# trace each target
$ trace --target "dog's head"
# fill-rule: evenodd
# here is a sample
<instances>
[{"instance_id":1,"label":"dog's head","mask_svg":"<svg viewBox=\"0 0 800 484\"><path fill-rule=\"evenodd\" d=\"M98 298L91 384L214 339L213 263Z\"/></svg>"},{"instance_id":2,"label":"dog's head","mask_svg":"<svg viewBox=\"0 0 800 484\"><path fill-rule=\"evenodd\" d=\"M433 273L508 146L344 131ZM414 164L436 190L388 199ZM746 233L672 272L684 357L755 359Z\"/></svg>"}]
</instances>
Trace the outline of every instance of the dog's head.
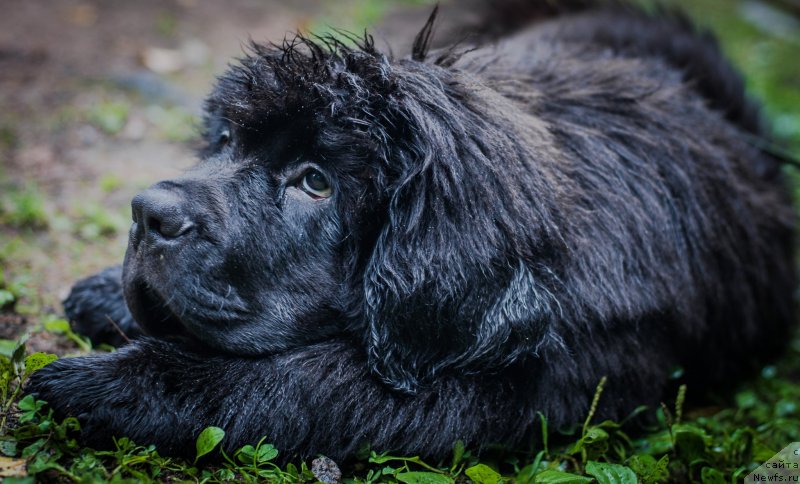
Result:
<instances>
[{"instance_id":1,"label":"dog's head","mask_svg":"<svg viewBox=\"0 0 800 484\"><path fill-rule=\"evenodd\" d=\"M238 354L265 354L343 334L364 340L373 369L395 388L413 390L416 384L452 367L461 371L504 366L540 342L555 304L549 288L549 262L557 253L550 225L555 216L552 175L526 161L550 156L545 128L518 118L523 115L509 102L452 65L454 57L425 62L430 23L418 37L411 59L395 60L377 51L368 37L359 47L348 47L332 40L314 41L299 37L280 46L253 46L251 53L222 77L207 102L205 147L198 165L182 177L158 183L134 198L132 226L124 276L126 299L136 319L152 334L189 334L213 347Z\"/></svg>"}]
</instances>

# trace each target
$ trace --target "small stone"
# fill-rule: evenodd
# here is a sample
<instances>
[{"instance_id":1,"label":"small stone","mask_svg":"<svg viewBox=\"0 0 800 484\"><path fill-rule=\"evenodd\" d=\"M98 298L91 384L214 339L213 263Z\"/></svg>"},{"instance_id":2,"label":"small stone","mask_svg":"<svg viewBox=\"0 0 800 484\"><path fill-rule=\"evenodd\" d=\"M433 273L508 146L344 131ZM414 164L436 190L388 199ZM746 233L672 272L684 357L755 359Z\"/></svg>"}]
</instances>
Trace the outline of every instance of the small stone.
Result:
<instances>
[{"instance_id":1,"label":"small stone","mask_svg":"<svg viewBox=\"0 0 800 484\"><path fill-rule=\"evenodd\" d=\"M209 49L204 43L197 39L189 39L182 44L180 48L180 52L186 65L194 67L202 66L209 62L210 56Z\"/></svg>"},{"instance_id":2,"label":"small stone","mask_svg":"<svg viewBox=\"0 0 800 484\"><path fill-rule=\"evenodd\" d=\"M312 465L311 470L316 479L325 484L337 484L341 482L342 473L334 461L324 456L320 456L312 461Z\"/></svg>"},{"instance_id":3,"label":"small stone","mask_svg":"<svg viewBox=\"0 0 800 484\"><path fill-rule=\"evenodd\" d=\"M83 3L74 6L69 9L67 17L70 23L80 27L91 27L97 22L99 15L96 7L87 3Z\"/></svg>"},{"instance_id":4,"label":"small stone","mask_svg":"<svg viewBox=\"0 0 800 484\"><path fill-rule=\"evenodd\" d=\"M147 129L147 125L144 119L140 116L131 116L120 134L122 138L130 140L141 140L144 136Z\"/></svg>"},{"instance_id":5,"label":"small stone","mask_svg":"<svg viewBox=\"0 0 800 484\"><path fill-rule=\"evenodd\" d=\"M142 64L153 72L160 74L168 74L178 72L184 67L185 63L181 52L177 50L152 47L143 50L141 54Z\"/></svg>"},{"instance_id":6,"label":"small stone","mask_svg":"<svg viewBox=\"0 0 800 484\"><path fill-rule=\"evenodd\" d=\"M77 130L77 137L82 146L91 146L95 144L99 141L100 137L100 133L93 126L89 125L81 125Z\"/></svg>"}]
</instances>

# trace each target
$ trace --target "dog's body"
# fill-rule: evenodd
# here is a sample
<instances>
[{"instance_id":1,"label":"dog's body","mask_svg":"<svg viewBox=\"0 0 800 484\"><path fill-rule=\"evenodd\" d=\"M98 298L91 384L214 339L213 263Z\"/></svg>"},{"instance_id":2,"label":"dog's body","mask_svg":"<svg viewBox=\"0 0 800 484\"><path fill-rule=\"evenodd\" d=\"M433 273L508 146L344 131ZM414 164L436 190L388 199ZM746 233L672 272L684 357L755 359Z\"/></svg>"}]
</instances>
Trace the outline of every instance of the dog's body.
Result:
<instances>
[{"instance_id":1,"label":"dog's body","mask_svg":"<svg viewBox=\"0 0 800 484\"><path fill-rule=\"evenodd\" d=\"M365 441L375 448L442 457L458 438L477 448L489 443L518 444L530 434L540 410L555 428L582 420L600 378L609 378L598 412L607 417L624 417L639 404L658 404L676 366L683 367L693 392L748 369L759 338L785 336L793 321L792 209L776 161L756 147L760 134L756 109L745 100L741 81L710 40L677 15L652 16L618 7L583 10L545 19L483 47L427 52L430 24L419 36L412 59L391 60L367 43L358 48L300 40L280 47L260 47L223 77L208 102L208 147L200 164L184 177L155 185L134 200L134 221L122 284L133 318L122 307L120 273L111 270L77 285L65 306L78 327L98 337L108 336L105 314L113 314L122 329L150 333L112 354L60 360L34 375L31 389L61 412L80 416L84 438L100 446L116 434L156 445L164 453L190 453L197 433L209 424L225 428L227 449L266 438L289 455L349 456Z\"/></svg>"}]
</instances>

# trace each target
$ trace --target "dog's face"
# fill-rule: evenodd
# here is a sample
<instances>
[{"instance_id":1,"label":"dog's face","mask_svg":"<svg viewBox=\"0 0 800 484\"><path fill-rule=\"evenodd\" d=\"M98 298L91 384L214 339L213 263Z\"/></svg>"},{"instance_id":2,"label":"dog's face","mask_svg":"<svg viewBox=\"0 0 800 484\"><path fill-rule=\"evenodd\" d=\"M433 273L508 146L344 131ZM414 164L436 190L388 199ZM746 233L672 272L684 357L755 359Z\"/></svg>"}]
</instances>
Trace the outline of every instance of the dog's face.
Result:
<instances>
[{"instance_id":1,"label":"dog's face","mask_svg":"<svg viewBox=\"0 0 800 484\"><path fill-rule=\"evenodd\" d=\"M221 79L207 102L206 143L200 163L181 178L158 183L133 199L133 223L124 272L125 297L134 316L148 332L161 335L187 334L213 347L238 354L260 355L346 333L364 341L373 368L391 385L406 390L446 368L465 369L507 364L521 348L539 343L543 328L513 327L516 320L546 318L547 304L532 305L526 300L543 280L534 280L515 251L533 245L517 237L536 237L544 245L548 234L536 231L537 213L524 214L530 226L516 227L521 205L517 193L547 183L547 177L519 164L525 147L515 147L512 114L499 98L488 98L469 80L444 65L423 63L427 35L424 29L411 60L393 61L376 51L370 43L353 49L338 45L323 46L304 40L280 47L259 47ZM494 109L504 113L484 119Z\"/></svg>"},{"instance_id":2,"label":"dog's face","mask_svg":"<svg viewBox=\"0 0 800 484\"><path fill-rule=\"evenodd\" d=\"M374 164L378 156L372 134L351 115L366 101L351 98L350 88L373 89L365 81L336 64L331 56L293 64L285 57L300 46L260 50L222 78L207 102L205 145L199 164L179 179L160 182L133 199L133 220L125 267L126 298L135 317L148 332L158 334L187 333L212 346L242 354L263 354L318 340L342 331L354 303L353 294L361 279L355 271L363 267L361 244L373 245L376 211L385 202L377 182L381 169ZM360 53L365 68L374 69L386 59ZM301 69L317 70L306 74L320 84L296 84ZM362 86L347 86L342 75L353 75L349 80Z\"/></svg>"}]
</instances>

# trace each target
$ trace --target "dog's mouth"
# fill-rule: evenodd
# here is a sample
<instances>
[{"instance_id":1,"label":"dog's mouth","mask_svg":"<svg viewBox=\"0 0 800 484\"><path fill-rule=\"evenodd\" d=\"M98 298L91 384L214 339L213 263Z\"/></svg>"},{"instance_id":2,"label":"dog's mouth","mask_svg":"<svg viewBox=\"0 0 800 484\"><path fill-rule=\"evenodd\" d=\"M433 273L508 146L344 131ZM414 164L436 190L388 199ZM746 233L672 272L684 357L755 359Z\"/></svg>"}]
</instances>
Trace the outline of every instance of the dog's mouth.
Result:
<instances>
[{"instance_id":1,"label":"dog's mouth","mask_svg":"<svg viewBox=\"0 0 800 484\"><path fill-rule=\"evenodd\" d=\"M164 298L153 288L147 282L139 280L131 283L125 289L126 302L134 318L141 326L145 333L155 336L185 335L187 331L180 319L170 308Z\"/></svg>"}]
</instances>

